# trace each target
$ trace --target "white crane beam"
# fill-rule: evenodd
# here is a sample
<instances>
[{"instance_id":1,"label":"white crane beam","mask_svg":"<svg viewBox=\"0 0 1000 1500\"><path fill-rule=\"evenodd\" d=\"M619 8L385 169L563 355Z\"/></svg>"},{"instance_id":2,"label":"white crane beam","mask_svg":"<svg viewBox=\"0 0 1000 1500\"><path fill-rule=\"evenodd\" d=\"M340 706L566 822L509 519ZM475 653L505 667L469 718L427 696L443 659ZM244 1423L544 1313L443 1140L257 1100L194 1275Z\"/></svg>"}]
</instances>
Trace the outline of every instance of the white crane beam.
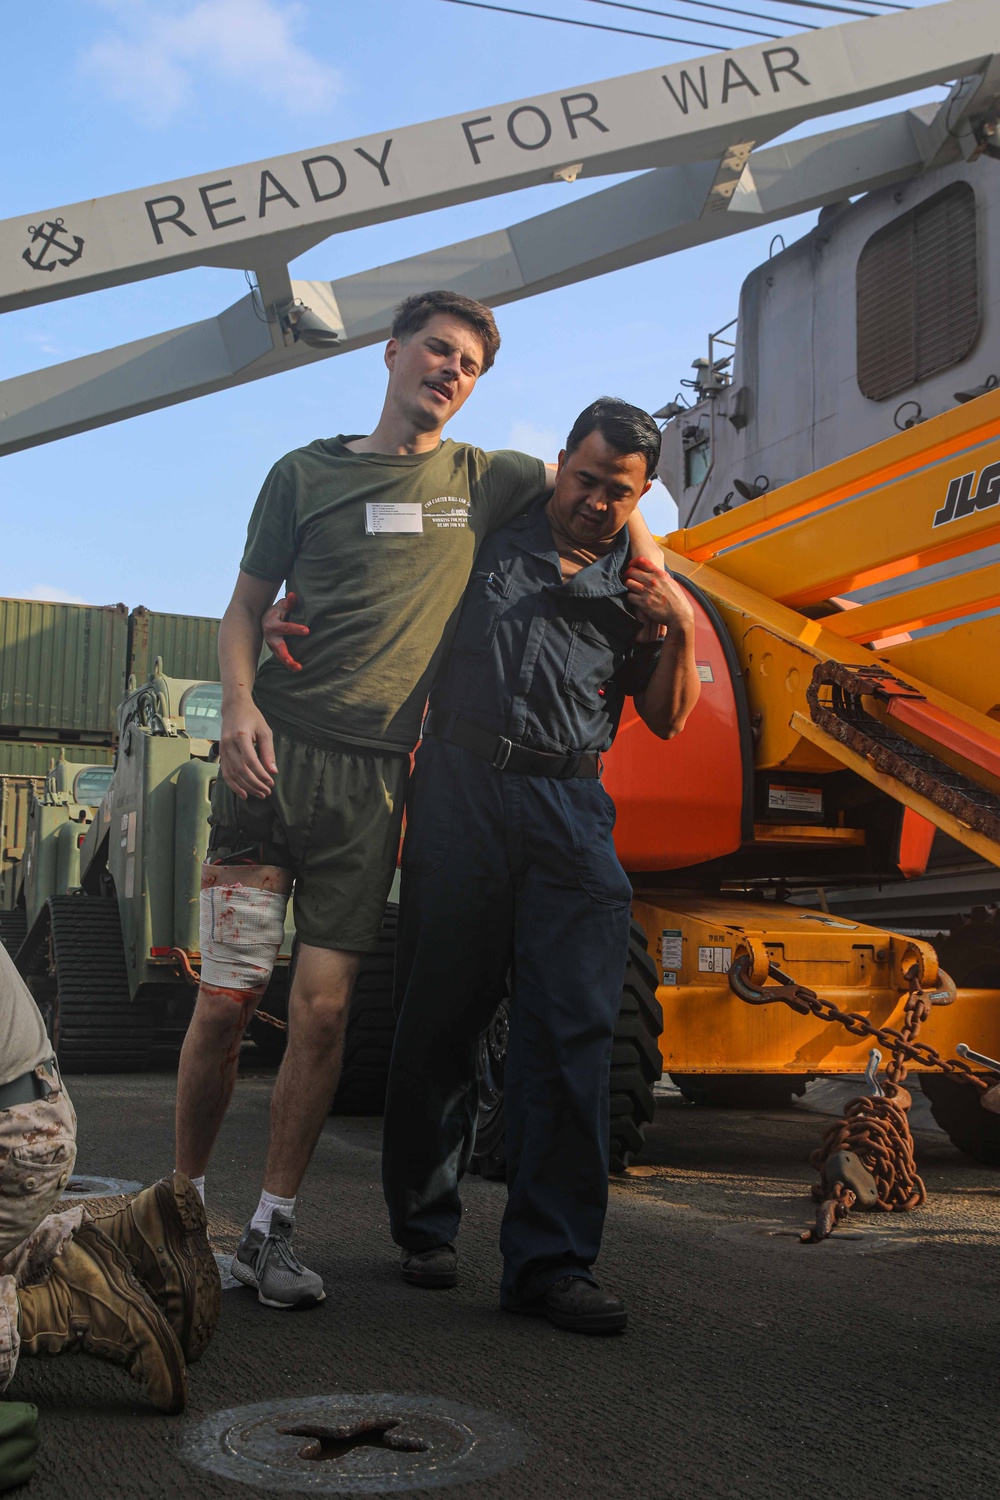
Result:
<instances>
[{"instance_id":1,"label":"white crane beam","mask_svg":"<svg viewBox=\"0 0 1000 1500\"><path fill-rule=\"evenodd\" d=\"M702 163L653 171L513 226L331 282L290 282L289 288L343 337L336 349L317 350L283 339L257 299L246 295L219 316L0 383L0 454L8 453L365 346L388 337L394 306L404 297L429 286L446 287L498 305L732 234L914 175L923 165L924 112L909 111L752 153L725 211L711 211L717 165Z\"/></svg>"},{"instance_id":2,"label":"white crane beam","mask_svg":"<svg viewBox=\"0 0 1000 1500\"><path fill-rule=\"evenodd\" d=\"M822 30L330 146L0 221L0 312L201 265L253 268L260 295L244 297L219 316L0 382L0 454L19 450L364 346L387 336L394 304L427 286L451 287L497 305L764 224L910 176L976 149L972 125L1000 105L1000 7L995 0L949 0L942 4ZM487 235L332 282L292 282L287 262L336 232L541 183L645 169L644 175ZM761 147L801 121L958 78L943 106L831 131L783 146ZM296 342L278 314L297 296L342 337L335 350Z\"/></svg>"},{"instance_id":3,"label":"white crane beam","mask_svg":"<svg viewBox=\"0 0 1000 1500\"><path fill-rule=\"evenodd\" d=\"M1000 51L1000 15L996 0L949 0L944 4L825 29L385 132L56 208L37 208L0 222L0 312L200 265L247 267L284 264L333 233L551 181L568 169L589 176L723 159L735 145L762 144L809 118L871 103L910 90L982 72L993 50Z\"/></svg>"}]
</instances>

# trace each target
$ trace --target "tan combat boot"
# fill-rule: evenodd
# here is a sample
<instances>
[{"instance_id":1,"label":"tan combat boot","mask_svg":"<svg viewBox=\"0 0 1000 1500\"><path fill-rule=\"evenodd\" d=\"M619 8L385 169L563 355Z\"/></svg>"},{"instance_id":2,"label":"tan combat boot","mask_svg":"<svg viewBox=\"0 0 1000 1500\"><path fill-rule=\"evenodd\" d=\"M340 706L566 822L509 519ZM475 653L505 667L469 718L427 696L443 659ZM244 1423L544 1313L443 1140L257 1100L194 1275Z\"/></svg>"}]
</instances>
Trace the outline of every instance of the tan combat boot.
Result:
<instances>
[{"instance_id":1,"label":"tan combat boot","mask_svg":"<svg viewBox=\"0 0 1000 1500\"><path fill-rule=\"evenodd\" d=\"M123 1253L93 1225L85 1222L53 1261L47 1282L18 1289L22 1356L81 1350L123 1366L157 1408L170 1414L182 1411L187 1401L187 1379L181 1348L167 1319L136 1280Z\"/></svg>"},{"instance_id":2,"label":"tan combat boot","mask_svg":"<svg viewBox=\"0 0 1000 1500\"><path fill-rule=\"evenodd\" d=\"M196 1188L187 1176L176 1172L135 1196L124 1208L92 1220L126 1254L138 1279L154 1298L172 1325L188 1362L196 1360L211 1339L221 1312L221 1283L218 1267L208 1241L205 1209Z\"/></svg>"}]
</instances>

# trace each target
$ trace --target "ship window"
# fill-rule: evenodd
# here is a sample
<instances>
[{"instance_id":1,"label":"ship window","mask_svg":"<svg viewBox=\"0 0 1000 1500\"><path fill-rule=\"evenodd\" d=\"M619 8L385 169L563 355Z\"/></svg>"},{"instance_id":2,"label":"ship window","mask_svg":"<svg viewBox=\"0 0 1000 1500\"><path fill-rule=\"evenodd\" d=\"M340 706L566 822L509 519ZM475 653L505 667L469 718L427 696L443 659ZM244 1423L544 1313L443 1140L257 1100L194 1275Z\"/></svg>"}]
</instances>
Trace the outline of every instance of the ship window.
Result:
<instances>
[{"instance_id":1,"label":"ship window","mask_svg":"<svg viewBox=\"0 0 1000 1500\"><path fill-rule=\"evenodd\" d=\"M709 468L710 452L709 434L705 430L703 438L693 442L684 442L684 483L686 489L699 484L704 480Z\"/></svg>"},{"instance_id":2,"label":"ship window","mask_svg":"<svg viewBox=\"0 0 1000 1500\"><path fill-rule=\"evenodd\" d=\"M862 248L857 267L857 368L860 391L871 400L882 400L907 389L933 374L961 362L969 353L978 334L980 322L975 193L968 183L957 181L877 231Z\"/></svg>"},{"instance_id":3,"label":"ship window","mask_svg":"<svg viewBox=\"0 0 1000 1500\"><path fill-rule=\"evenodd\" d=\"M200 683L187 690L180 706L186 732L190 737L219 741L221 729L221 704L222 688L220 683Z\"/></svg>"},{"instance_id":4,"label":"ship window","mask_svg":"<svg viewBox=\"0 0 1000 1500\"><path fill-rule=\"evenodd\" d=\"M73 800L83 806L99 806L111 782L114 773L112 766L89 768L79 773L74 781Z\"/></svg>"}]
</instances>

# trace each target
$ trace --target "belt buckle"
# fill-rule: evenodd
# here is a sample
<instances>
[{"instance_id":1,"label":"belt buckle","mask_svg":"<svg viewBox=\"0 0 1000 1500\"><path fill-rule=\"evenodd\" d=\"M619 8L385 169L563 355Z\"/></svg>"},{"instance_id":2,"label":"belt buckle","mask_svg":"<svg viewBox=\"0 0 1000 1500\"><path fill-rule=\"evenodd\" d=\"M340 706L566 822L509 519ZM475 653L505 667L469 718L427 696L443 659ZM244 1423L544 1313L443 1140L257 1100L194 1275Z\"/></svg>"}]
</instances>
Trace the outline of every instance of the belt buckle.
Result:
<instances>
[{"instance_id":1,"label":"belt buckle","mask_svg":"<svg viewBox=\"0 0 1000 1500\"><path fill-rule=\"evenodd\" d=\"M506 766L510 758L513 746L511 740L500 735L498 746L492 762L493 769L502 770Z\"/></svg>"}]
</instances>

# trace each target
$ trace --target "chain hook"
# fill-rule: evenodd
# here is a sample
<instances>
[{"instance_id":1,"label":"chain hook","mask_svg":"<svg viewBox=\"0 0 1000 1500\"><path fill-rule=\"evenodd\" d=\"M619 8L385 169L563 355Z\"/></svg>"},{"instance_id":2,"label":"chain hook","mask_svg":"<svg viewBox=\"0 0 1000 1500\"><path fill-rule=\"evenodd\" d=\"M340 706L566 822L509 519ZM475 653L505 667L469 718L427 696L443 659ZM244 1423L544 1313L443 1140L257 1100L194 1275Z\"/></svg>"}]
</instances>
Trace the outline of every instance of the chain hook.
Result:
<instances>
[{"instance_id":1,"label":"chain hook","mask_svg":"<svg viewBox=\"0 0 1000 1500\"><path fill-rule=\"evenodd\" d=\"M864 1079L871 1095L877 1098L885 1098L885 1092L877 1076L878 1068L882 1061L882 1053L876 1048L872 1048L869 1053Z\"/></svg>"},{"instance_id":2,"label":"chain hook","mask_svg":"<svg viewBox=\"0 0 1000 1500\"><path fill-rule=\"evenodd\" d=\"M958 1056L986 1067L995 1072L1000 1073L1000 1062L972 1050L965 1043L960 1043L955 1046L955 1051Z\"/></svg>"}]
</instances>

